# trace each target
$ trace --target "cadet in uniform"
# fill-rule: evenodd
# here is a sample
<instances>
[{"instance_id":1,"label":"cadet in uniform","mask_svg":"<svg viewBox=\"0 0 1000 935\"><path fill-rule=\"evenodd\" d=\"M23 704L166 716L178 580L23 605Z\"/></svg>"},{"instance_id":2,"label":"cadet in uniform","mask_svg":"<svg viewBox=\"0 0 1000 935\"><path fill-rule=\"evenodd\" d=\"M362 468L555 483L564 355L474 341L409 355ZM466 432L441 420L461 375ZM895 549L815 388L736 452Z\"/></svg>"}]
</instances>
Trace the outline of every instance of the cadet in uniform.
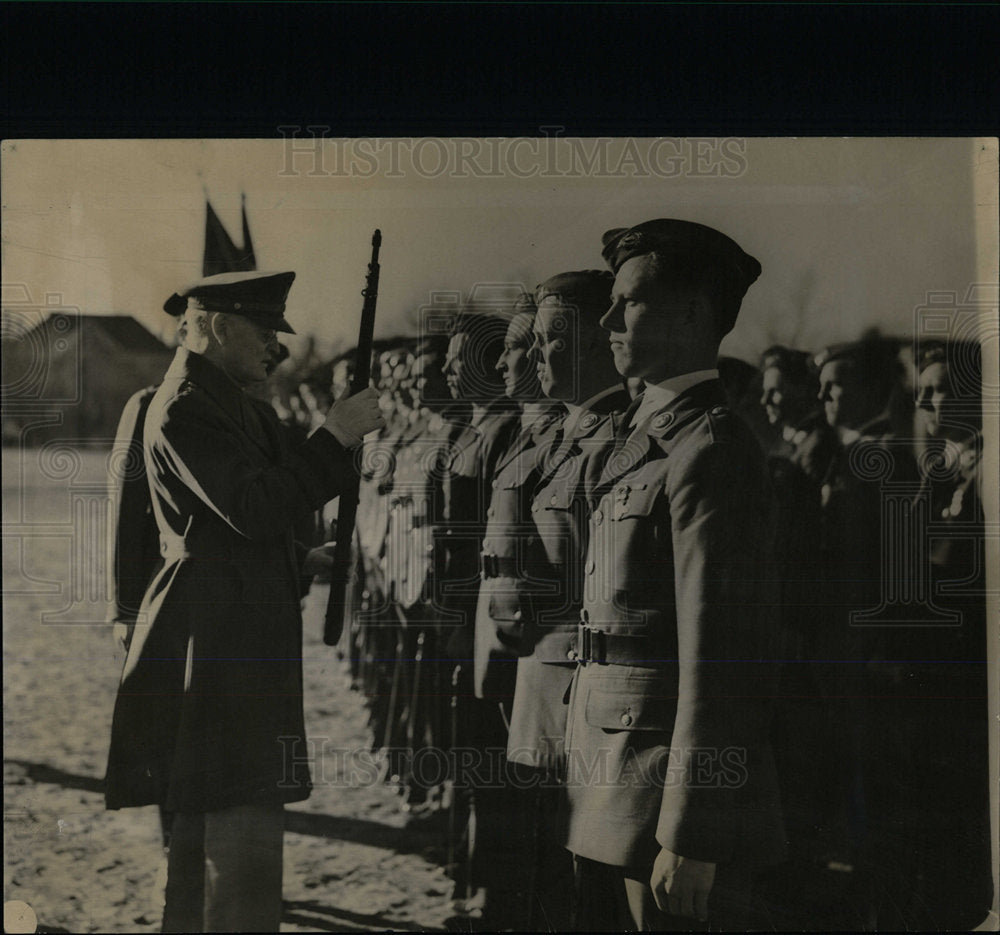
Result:
<instances>
[{"instance_id":1,"label":"cadet in uniform","mask_svg":"<svg viewBox=\"0 0 1000 935\"><path fill-rule=\"evenodd\" d=\"M820 560L824 578L818 583L815 619L809 643L822 696L829 706L831 761L840 765L827 780L842 798L842 861L854 870L844 901L844 925L868 930L877 924L878 908L884 894L895 888L895 870L881 861L894 834L891 803L885 798L880 778L886 761L881 750L887 699L900 677L896 655L886 656L886 620L868 626L864 618L881 607L887 595L902 584L883 575L887 550L895 544L897 535L885 522L885 484L910 484L916 490L917 476L911 441L895 435L890 414L903 381L897 348L881 338L870 337L857 342L829 346L815 357L820 386L818 397L836 440L821 486Z\"/></svg>"},{"instance_id":2,"label":"cadet in uniform","mask_svg":"<svg viewBox=\"0 0 1000 935\"><path fill-rule=\"evenodd\" d=\"M461 313L453 324L444 370L452 397L466 409L454 419L457 424L443 461L441 522L435 529L436 571L432 608L447 657L454 661L452 676L452 747L457 750L453 819L459 857L454 861L459 879L455 894L460 900L466 893L472 897L466 908L474 907L488 893L493 879L489 847L503 832L504 815L494 807L493 792L483 770L469 769L462 757L485 757L486 751L506 748L506 729L499 699L476 699L473 673L475 617L480 581L480 556L486 524L490 485L497 463L520 426L517 406L505 397L497 368L510 315ZM461 880L463 866L468 872L467 884ZM458 828L466 828L462 839Z\"/></svg>"},{"instance_id":3,"label":"cadet in uniform","mask_svg":"<svg viewBox=\"0 0 1000 935\"><path fill-rule=\"evenodd\" d=\"M489 623L499 638L519 654L507 752L511 770L525 793L521 807L529 838L525 861L528 904L521 928L563 931L571 925L572 861L563 845L558 822L563 813L564 777L563 741L566 721L565 697L575 665L568 657L576 639L586 542L586 513L583 478L591 454L608 446L613 434L609 413L623 411L631 401L615 368L606 337L598 322L610 303L611 272L581 271L553 275L536 289L537 311L531 353L545 395L566 408L553 437L545 442L524 478L519 539L507 559L511 574L506 590L497 592Z\"/></svg>"},{"instance_id":4,"label":"cadet in uniform","mask_svg":"<svg viewBox=\"0 0 1000 935\"><path fill-rule=\"evenodd\" d=\"M448 748L447 717L448 682L451 672L442 662L441 643L431 611L435 563L433 532L442 512L442 462L455 426L444 417L451 397L442 371L448 340L433 336L424 340L416 349L412 372L412 421L399 449L393 486L387 558L391 555L393 606L409 637L398 665L406 668L407 679L397 679L397 685L407 685L408 694L404 739L408 757L421 750ZM406 785L407 805L419 804L443 791L438 785L445 778L437 772L430 774L408 762L403 778Z\"/></svg>"},{"instance_id":5,"label":"cadet in uniform","mask_svg":"<svg viewBox=\"0 0 1000 935\"><path fill-rule=\"evenodd\" d=\"M106 803L110 809L159 803L175 813L169 860L164 931L277 931L280 924L283 804L308 797L310 785L300 758L304 741L298 568L292 540L292 522L334 496L353 468L350 449L382 421L371 389L334 405L321 429L295 450L288 446L272 408L249 398L242 389L266 378L276 350L275 331L292 331L282 315L294 273L240 273L209 276L167 301L167 311L185 307L187 335L148 409L144 438L145 458L164 564L147 589L116 699L106 781Z\"/></svg>"},{"instance_id":6,"label":"cadet in uniform","mask_svg":"<svg viewBox=\"0 0 1000 935\"><path fill-rule=\"evenodd\" d=\"M523 560L530 493L541 456L555 436L563 411L547 400L537 401L540 392L534 361L528 356L533 340L534 301L526 294L514 309L496 367L503 377L506 398L522 406L518 431L509 447L500 456L489 484L489 503L481 557L481 582L476 613L474 660L474 690L483 714L483 731L478 744L489 770L489 783L474 791L476 814L476 850L489 860L483 916L477 925L490 929L528 929L532 838L530 800L511 775L506 760L507 733L514 693L517 653L495 621L520 619L516 596ZM480 831L481 818L488 811L490 821L482 823L485 834Z\"/></svg>"},{"instance_id":7,"label":"cadet in uniform","mask_svg":"<svg viewBox=\"0 0 1000 935\"><path fill-rule=\"evenodd\" d=\"M882 699L873 717L878 768L873 774L874 800L884 812L874 860L880 885L873 895L877 930L950 931L972 930L986 920L992 900L989 818L989 751L985 567L982 492L981 352L978 344L929 342L918 349L917 417L927 439L919 461L922 475L914 506L922 521L906 533L925 539L928 564L912 570L924 580L906 582L910 591L927 598L941 617L935 624L929 619L884 629L881 648L884 658L895 663L878 686Z\"/></svg>"},{"instance_id":8,"label":"cadet in uniform","mask_svg":"<svg viewBox=\"0 0 1000 935\"><path fill-rule=\"evenodd\" d=\"M476 616L476 640L474 656L474 680L476 697L496 699L505 706L505 715L509 718L514 689L517 653L493 622L498 619L507 620L513 594L515 606L518 581L524 569L518 564L529 506L527 501L541 454L553 439L565 410L547 400L539 401L540 389L535 364L528 354L533 342L534 300L526 295L516 308L505 335L503 349L496 366L502 375L507 399L521 404L520 423L512 442L499 458L489 484L490 490L481 560L481 578Z\"/></svg>"},{"instance_id":9,"label":"cadet in uniform","mask_svg":"<svg viewBox=\"0 0 1000 935\"><path fill-rule=\"evenodd\" d=\"M661 219L604 234L604 254L616 276L611 307L600 323L607 329L618 372L645 380L645 390L625 413L614 448L587 492L593 506L576 673L572 686L566 741L568 810L567 846L576 858L581 928L650 930L688 928L693 917L739 928L752 924L748 877L753 866L782 860L785 845L767 723L774 651L773 595L767 583L773 501L762 451L747 427L730 412L716 366L719 342L732 329L745 292L760 274L760 264L721 232L689 221Z\"/></svg>"},{"instance_id":10,"label":"cadet in uniform","mask_svg":"<svg viewBox=\"0 0 1000 935\"><path fill-rule=\"evenodd\" d=\"M767 456L777 506L774 557L780 596L782 634L780 698L774 709L773 736L792 860L808 865L817 860L824 866L837 859L844 861L842 838L836 833L840 801L829 781L842 766L828 738L840 728L832 722L836 716L822 690L826 657L816 651L816 622L824 614L816 596L824 575L819 550L821 517L820 486L838 442L832 428L828 425L818 401L818 375L809 352L774 345L762 354L760 407L775 435Z\"/></svg>"}]
</instances>

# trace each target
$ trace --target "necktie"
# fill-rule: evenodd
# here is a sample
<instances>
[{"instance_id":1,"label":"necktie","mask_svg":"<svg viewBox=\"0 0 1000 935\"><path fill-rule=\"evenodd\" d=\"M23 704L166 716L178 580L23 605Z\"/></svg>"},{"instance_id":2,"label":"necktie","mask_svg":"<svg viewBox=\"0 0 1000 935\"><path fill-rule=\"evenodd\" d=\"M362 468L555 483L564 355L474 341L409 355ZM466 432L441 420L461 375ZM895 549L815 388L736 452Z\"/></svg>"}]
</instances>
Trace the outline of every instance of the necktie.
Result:
<instances>
[{"instance_id":1,"label":"necktie","mask_svg":"<svg viewBox=\"0 0 1000 935\"><path fill-rule=\"evenodd\" d=\"M616 454L624 447L631 433L633 420L641 405L644 397L640 394L630 405L623 415L616 429L616 435L613 449L613 453Z\"/></svg>"}]
</instances>

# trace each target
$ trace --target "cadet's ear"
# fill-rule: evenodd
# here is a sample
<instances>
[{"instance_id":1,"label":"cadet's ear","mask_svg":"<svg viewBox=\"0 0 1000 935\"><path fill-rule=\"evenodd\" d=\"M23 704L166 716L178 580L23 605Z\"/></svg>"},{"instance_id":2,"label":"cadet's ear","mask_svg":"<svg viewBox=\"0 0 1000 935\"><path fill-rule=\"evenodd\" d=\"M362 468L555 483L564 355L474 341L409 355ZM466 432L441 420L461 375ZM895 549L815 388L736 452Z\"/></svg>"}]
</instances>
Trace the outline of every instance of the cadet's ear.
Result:
<instances>
[{"instance_id":1,"label":"cadet's ear","mask_svg":"<svg viewBox=\"0 0 1000 935\"><path fill-rule=\"evenodd\" d=\"M231 323L229 317L226 313L218 312L211 316L210 328L215 340L221 345L226 345L231 334Z\"/></svg>"},{"instance_id":2,"label":"cadet's ear","mask_svg":"<svg viewBox=\"0 0 1000 935\"><path fill-rule=\"evenodd\" d=\"M691 296L688 302L687 314L685 318L685 324L692 326L700 333L704 335L710 335L717 343L719 339L716 333L716 317L712 302L703 292L698 291Z\"/></svg>"}]
</instances>

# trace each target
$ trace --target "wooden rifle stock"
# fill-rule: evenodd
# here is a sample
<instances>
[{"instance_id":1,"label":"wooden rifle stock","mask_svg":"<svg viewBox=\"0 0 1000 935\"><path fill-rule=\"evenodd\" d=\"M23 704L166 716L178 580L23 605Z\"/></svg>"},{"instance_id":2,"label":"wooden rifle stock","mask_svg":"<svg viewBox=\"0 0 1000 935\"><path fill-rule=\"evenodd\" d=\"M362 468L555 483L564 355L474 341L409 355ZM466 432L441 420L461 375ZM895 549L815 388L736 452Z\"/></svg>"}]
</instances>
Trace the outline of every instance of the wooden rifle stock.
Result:
<instances>
[{"instance_id":1,"label":"wooden rifle stock","mask_svg":"<svg viewBox=\"0 0 1000 935\"><path fill-rule=\"evenodd\" d=\"M348 598L348 589L351 585L353 550L353 538L358 502L360 476L359 472L352 475L339 496L336 540L330 577L330 587L325 617L323 640L326 645L334 646L340 641L346 614L351 603ZM372 254L367 273L357 350L355 369L349 392L351 396L365 389L371 381L371 364L374 326L380 267L378 262L381 243L381 231L376 229L372 238Z\"/></svg>"}]
</instances>

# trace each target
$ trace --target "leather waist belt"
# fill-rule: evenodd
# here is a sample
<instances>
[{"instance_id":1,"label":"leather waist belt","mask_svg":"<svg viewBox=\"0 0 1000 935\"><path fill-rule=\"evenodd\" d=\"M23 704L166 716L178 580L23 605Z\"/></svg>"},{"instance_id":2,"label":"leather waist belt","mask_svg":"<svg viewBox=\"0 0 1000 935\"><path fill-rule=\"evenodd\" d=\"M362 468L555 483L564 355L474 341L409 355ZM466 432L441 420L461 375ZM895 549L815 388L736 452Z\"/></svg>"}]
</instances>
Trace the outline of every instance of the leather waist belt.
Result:
<instances>
[{"instance_id":1,"label":"leather waist belt","mask_svg":"<svg viewBox=\"0 0 1000 935\"><path fill-rule=\"evenodd\" d=\"M517 578L521 576L521 570L517 562L514 558L487 553L481 553L481 572L484 579L503 577Z\"/></svg>"},{"instance_id":2,"label":"leather waist belt","mask_svg":"<svg viewBox=\"0 0 1000 935\"><path fill-rule=\"evenodd\" d=\"M655 658L650 639L644 636L614 634L581 624L578 631L575 661L581 663L614 664L656 669L663 668L667 660Z\"/></svg>"},{"instance_id":3,"label":"leather waist belt","mask_svg":"<svg viewBox=\"0 0 1000 935\"><path fill-rule=\"evenodd\" d=\"M194 559L206 561L220 561L225 562L233 560L232 551L226 550L210 549L204 546L192 548L189 542L180 536L166 536L160 535L160 554L167 562L189 559Z\"/></svg>"},{"instance_id":4,"label":"leather waist belt","mask_svg":"<svg viewBox=\"0 0 1000 935\"><path fill-rule=\"evenodd\" d=\"M529 563L526 568L524 563L508 556L500 556L489 553L481 553L480 557L482 578L486 579L503 577L512 578L534 578L554 580L561 578L562 564L548 564Z\"/></svg>"}]
</instances>

